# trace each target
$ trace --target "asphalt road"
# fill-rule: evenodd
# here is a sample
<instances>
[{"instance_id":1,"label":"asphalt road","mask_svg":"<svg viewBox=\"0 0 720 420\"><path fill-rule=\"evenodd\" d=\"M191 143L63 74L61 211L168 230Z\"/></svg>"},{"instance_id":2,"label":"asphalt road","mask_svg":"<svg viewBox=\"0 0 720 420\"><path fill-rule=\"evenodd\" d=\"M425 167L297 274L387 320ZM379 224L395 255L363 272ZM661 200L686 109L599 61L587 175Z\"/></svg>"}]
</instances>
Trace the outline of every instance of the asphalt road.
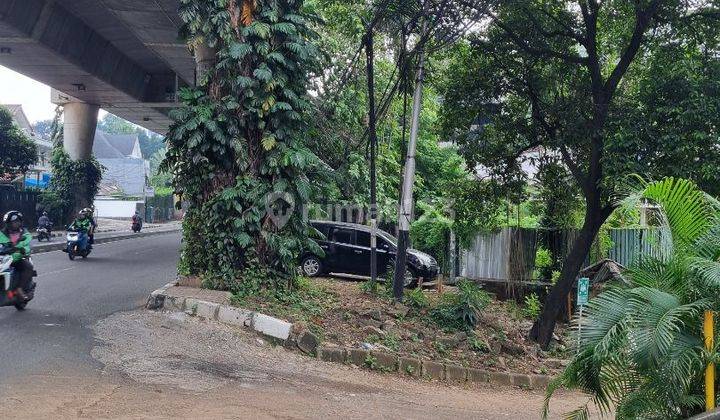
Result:
<instances>
[{"instance_id":1,"label":"asphalt road","mask_svg":"<svg viewBox=\"0 0 720 420\"><path fill-rule=\"evenodd\" d=\"M32 258L38 272L36 296L25 312L17 312L13 306L0 309L0 382L33 374L64 373L99 368L100 364L91 357L90 352L94 343L91 327L99 320L119 311L126 311L142 307L150 292L175 278L177 257L181 235L177 232L144 238L132 239L97 245L87 260L79 259L71 262L65 253L58 251L39 254Z\"/></svg>"}]
</instances>

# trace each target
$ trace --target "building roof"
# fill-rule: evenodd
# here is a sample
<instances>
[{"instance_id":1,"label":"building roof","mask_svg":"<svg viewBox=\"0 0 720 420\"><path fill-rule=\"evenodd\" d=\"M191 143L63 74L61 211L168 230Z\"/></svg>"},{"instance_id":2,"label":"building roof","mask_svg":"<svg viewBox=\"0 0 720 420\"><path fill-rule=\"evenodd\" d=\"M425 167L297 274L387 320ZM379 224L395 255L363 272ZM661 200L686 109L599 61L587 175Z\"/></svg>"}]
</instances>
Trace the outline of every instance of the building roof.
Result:
<instances>
[{"instance_id":1,"label":"building roof","mask_svg":"<svg viewBox=\"0 0 720 420\"><path fill-rule=\"evenodd\" d=\"M8 110L19 127L25 131L29 135L35 135L30 122L23 110L22 105L18 104L2 104L2 106Z\"/></svg>"},{"instance_id":2,"label":"building roof","mask_svg":"<svg viewBox=\"0 0 720 420\"><path fill-rule=\"evenodd\" d=\"M124 134L120 135L108 135L110 140L111 144L125 156L131 156L135 149L135 147L139 140L137 134Z\"/></svg>"},{"instance_id":3,"label":"building roof","mask_svg":"<svg viewBox=\"0 0 720 420\"><path fill-rule=\"evenodd\" d=\"M96 130L93 146L93 153L96 158L101 159L137 158L134 154L136 147L139 149L139 141L138 136L133 134L123 135L108 134L100 130Z\"/></svg>"}]
</instances>

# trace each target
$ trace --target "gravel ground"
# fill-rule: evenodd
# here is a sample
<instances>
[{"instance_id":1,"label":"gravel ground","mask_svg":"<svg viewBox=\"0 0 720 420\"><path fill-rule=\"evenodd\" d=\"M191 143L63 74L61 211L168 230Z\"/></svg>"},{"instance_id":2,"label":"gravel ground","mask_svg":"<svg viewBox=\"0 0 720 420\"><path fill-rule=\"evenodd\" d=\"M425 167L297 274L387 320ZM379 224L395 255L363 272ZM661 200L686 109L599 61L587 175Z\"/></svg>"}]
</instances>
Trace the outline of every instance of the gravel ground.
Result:
<instances>
[{"instance_id":1,"label":"gravel ground","mask_svg":"<svg viewBox=\"0 0 720 420\"><path fill-rule=\"evenodd\" d=\"M347 366L321 362L267 343L247 331L178 314L136 311L115 314L99 322L94 328L97 344L91 352L102 364L99 371L50 372L0 384L0 410L5 418L60 419L71 418L221 418L286 419L335 418L351 419L384 418L421 419L539 419L543 393L496 386L457 386L402 378L396 375L371 372ZM554 419L585 402L586 398L578 393L560 393L554 401L552 415Z\"/></svg>"}]
</instances>

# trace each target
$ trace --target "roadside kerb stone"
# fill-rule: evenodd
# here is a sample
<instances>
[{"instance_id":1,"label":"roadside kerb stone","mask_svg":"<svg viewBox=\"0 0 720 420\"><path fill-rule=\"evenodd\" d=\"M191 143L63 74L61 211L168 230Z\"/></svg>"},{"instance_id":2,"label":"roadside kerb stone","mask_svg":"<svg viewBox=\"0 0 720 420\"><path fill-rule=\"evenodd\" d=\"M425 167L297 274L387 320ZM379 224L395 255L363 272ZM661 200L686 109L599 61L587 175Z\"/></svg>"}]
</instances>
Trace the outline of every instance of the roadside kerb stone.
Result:
<instances>
[{"instance_id":1,"label":"roadside kerb stone","mask_svg":"<svg viewBox=\"0 0 720 420\"><path fill-rule=\"evenodd\" d=\"M282 340L287 340L292 329L292 324L282 320L266 315L259 313L254 313L252 322L252 326L254 330L268 336Z\"/></svg>"},{"instance_id":2,"label":"roadside kerb stone","mask_svg":"<svg viewBox=\"0 0 720 420\"><path fill-rule=\"evenodd\" d=\"M371 354L376 360L376 365L377 369L384 371L397 371L397 363L398 359L397 356L388 353L372 351Z\"/></svg>"},{"instance_id":3,"label":"roadside kerb stone","mask_svg":"<svg viewBox=\"0 0 720 420\"><path fill-rule=\"evenodd\" d=\"M484 370L473 368L468 368L467 371L469 381L479 383L486 383L490 381L490 373Z\"/></svg>"},{"instance_id":4,"label":"roadside kerb stone","mask_svg":"<svg viewBox=\"0 0 720 420\"><path fill-rule=\"evenodd\" d=\"M533 375L503 372L491 372L480 369L445 364L387 353L354 348L348 349L340 347L318 346L315 353L320 360L337 363L347 363L367 368L368 355L372 357L378 370L398 372L414 377L424 376L433 379L460 382L469 381L479 383L490 383L509 386L517 386L535 389L546 389L552 377L545 375ZM243 309L188 297L166 295L166 289L176 286L178 282L172 282L152 292L148 298L147 309L164 309L172 311L184 311L190 314L232 325L248 327L267 336L288 342L294 324L270 316ZM310 347L306 346L302 351L313 353ZM302 333L296 338L302 338Z\"/></svg>"},{"instance_id":5,"label":"roadside kerb stone","mask_svg":"<svg viewBox=\"0 0 720 420\"><path fill-rule=\"evenodd\" d=\"M536 389L546 389L549 384L551 380L551 377L547 375L530 375L531 388Z\"/></svg>"},{"instance_id":6,"label":"roadside kerb stone","mask_svg":"<svg viewBox=\"0 0 720 420\"><path fill-rule=\"evenodd\" d=\"M404 374L415 377L420 377L422 368L422 362L418 359L403 357L399 357L399 371Z\"/></svg>"},{"instance_id":7,"label":"roadside kerb stone","mask_svg":"<svg viewBox=\"0 0 720 420\"><path fill-rule=\"evenodd\" d=\"M318 338L312 333L308 331L305 331L298 336L296 346L302 351L307 354L311 354L315 353L320 343Z\"/></svg>"},{"instance_id":8,"label":"roadside kerb stone","mask_svg":"<svg viewBox=\"0 0 720 420\"><path fill-rule=\"evenodd\" d=\"M220 322L227 324L241 327L245 327L252 320L253 316L253 312L241 308L237 308L226 305L221 305L218 310L217 319Z\"/></svg>"},{"instance_id":9,"label":"roadside kerb stone","mask_svg":"<svg viewBox=\"0 0 720 420\"><path fill-rule=\"evenodd\" d=\"M513 378L511 374L503 372L489 372L489 382L501 385L509 385L507 386L513 385Z\"/></svg>"},{"instance_id":10,"label":"roadside kerb stone","mask_svg":"<svg viewBox=\"0 0 720 420\"><path fill-rule=\"evenodd\" d=\"M445 379L445 364L429 361L422 361L422 372L423 376L426 376L435 379L441 380Z\"/></svg>"},{"instance_id":11,"label":"roadside kerb stone","mask_svg":"<svg viewBox=\"0 0 720 420\"><path fill-rule=\"evenodd\" d=\"M325 361L339 363L344 363L346 356L346 352L344 348L334 347L320 347L317 351L319 359Z\"/></svg>"},{"instance_id":12,"label":"roadside kerb stone","mask_svg":"<svg viewBox=\"0 0 720 420\"><path fill-rule=\"evenodd\" d=\"M461 366L453 365L446 365L446 378L448 381L463 382L467 381L467 368Z\"/></svg>"},{"instance_id":13,"label":"roadside kerb stone","mask_svg":"<svg viewBox=\"0 0 720 420\"><path fill-rule=\"evenodd\" d=\"M185 303L185 311L192 315L204 318L213 320L217 319L217 313L219 309L220 305L219 304L196 299L194 298L186 298Z\"/></svg>"},{"instance_id":14,"label":"roadside kerb stone","mask_svg":"<svg viewBox=\"0 0 720 420\"><path fill-rule=\"evenodd\" d=\"M524 374L511 374L512 380L513 385L518 386L525 388L530 388L532 385L530 375Z\"/></svg>"},{"instance_id":15,"label":"roadside kerb stone","mask_svg":"<svg viewBox=\"0 0 720 420\"><path fill-rule=\"evenodd\" d=\"M185 310L185 302L186 298L179 296L173 296L165 295L163 304L162 309L170 311L176 311L181 312Z\"/></svg>"},{"instance_id":16,"label":"roadside kerb stone","mask_svg":"<svg viewBox=\"0 0 720 420\"><path fill-rule=\"evenodd\" d=\"M347 353L347 362L354 365L359 366L365 366L367 358L370 354L369 350L359 349L349 349Z\"/></svg>"}]
</instances>

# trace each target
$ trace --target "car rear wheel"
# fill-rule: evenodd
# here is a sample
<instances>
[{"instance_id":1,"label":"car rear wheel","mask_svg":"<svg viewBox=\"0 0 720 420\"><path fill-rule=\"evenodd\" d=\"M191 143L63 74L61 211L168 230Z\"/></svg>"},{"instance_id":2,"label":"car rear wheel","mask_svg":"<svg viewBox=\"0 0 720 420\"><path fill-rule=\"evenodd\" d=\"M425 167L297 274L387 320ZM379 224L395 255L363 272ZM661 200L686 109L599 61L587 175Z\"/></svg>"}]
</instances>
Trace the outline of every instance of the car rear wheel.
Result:
<instances>
[{"instance_id":1,"label":"car rear wheel","mask_svg":"<svg viewBox=\"0 0 720 420\"><path fill-rule=\"evenodd\" d=\"M305 257L302 261L301 266L304 275L310 277L314 277L319 276L322 272L322 264L319 258L313 255Z\"/></svg>"}]
</instances>

